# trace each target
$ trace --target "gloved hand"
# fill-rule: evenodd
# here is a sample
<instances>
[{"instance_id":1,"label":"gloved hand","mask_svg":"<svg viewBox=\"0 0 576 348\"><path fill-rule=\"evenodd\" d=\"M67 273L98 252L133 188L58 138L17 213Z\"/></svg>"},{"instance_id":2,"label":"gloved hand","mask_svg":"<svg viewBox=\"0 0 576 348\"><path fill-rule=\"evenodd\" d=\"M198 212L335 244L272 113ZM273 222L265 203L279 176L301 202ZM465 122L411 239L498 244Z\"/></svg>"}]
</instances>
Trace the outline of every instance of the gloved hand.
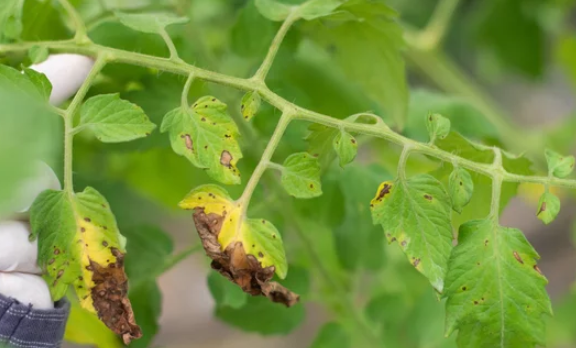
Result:
<instances>
[{"instance_id":1,"label":"gloved hand","mask_svg":"<svg viewBox=\"0 0 576 348\"><path fill-rule=\"evenodd\" d=\"M25 305L31 304L32 308L41 310L54 308L48 287L40 275L41 271L37 264L37 241L29 242L30 226L26 221L0 221L0 294L15 299ZM79 88L88 75L95 61L87 57L73 54L50 55L47 60L30 68L45 74L53 86L50 98L50 102L54 105L59 104L71 97ZM38 161L36 173L33 178L25 182L20 189L20 193L13 204L13 212L22 214L26 220L26 214L33 202L40 193L48 189L61 190L61 185L53 171L48 165Z\"/></svg>"}]
</instances>

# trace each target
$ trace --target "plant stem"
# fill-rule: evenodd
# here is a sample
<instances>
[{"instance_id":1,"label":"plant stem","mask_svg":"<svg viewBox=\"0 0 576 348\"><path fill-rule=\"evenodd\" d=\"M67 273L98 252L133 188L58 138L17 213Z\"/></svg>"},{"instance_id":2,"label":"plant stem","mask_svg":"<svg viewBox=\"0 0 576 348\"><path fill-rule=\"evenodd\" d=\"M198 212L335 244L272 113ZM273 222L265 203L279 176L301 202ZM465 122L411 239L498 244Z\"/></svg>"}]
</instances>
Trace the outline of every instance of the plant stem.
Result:
<instances>
[{"instance_id":1,"label":"plant stem","mask_svg":"<svg viewBox=\"0 0 576 348\"><path fill-rule=\"evenodd\" d=\"M189 106L188 99L190 88L194 80L194 74L190 73L187 79L182 92L181 99L181 107L185 110L187 110Z\"/></svg>"},{"instance_id":2,"label":"plant stem","mask_svg":"<svg viewBox=\"0 0 576 348\"><path fill-rule=\"evenodd\" d=\"M499 222L500 208L501 186L502 188L503 177L501 173L505 171L504 170L502 164L502 154L500 148L494 148L494 152L495 156L492 166L494 168L492 176L492 192L491 203L490 218L494 221L497 226Z\"/></svg>"},{"instance_id":3,"label":"plant stem","mask_svg":"<svg viewBox=\"0 0 576 348\"><path fill-rule=\"evenodd\" d=\"M88 76L74 97L70 105L63 116L64 120L64 190L70 194L74 194L73 183L73 139L76 132L74 128L74 117L77 111L89 89L95 78L101 70L106 65L106 60L102 54L97 59Z\"/></svg>"},{"instance_id":4,"label":"plant stem","mask_svg":"<svg viewBox=\"0 0 576 348\"><path fill-rule=\"evenodd\" d=\"M282 137L288 125L294 116L288 112L284 112L281 117L270 140L265 149L257 166L251 176L244 190L242 195L238 201L242 206L243 211L245 211L249 205L251 197L261 177L270 164L270 160Z\"/></svg>"},{"instance_id":5,"label":"plant stem","mask_svg":"<svg viewBox=\"0 0 576 348\"><path fill-rule=\"evenodd\" d=\"M406 179L406 166L409 155L413 148L409 145L405 145L403 148L398 164L397 169L397 175L403 183Z\"/></svg>"},{"instance_id":6,"label":"plant stem","mask_svg":"<svg viewBox=\"0 0 576 348\"><path fill-rule=\"evenodd\" d=\"M72 4L67 0L58 0L61 5L65 9L72 20L74 24L75 31L75 35L74 39L79 43L89 42L90 41L88 37L85 25L83 20Z\"/></svg>"},{"instance_id":7,"label":"plant stem","mask_svg":"<svg viewBox=\"0 0 576 348\"><path fill-rule=\"evenodd\" d=\"M193 72L196 79L212 82L245 91L256 90L264 100L284 113L288 112L292 115L289 119L299 119L337 128L341 127L349 131L385 139L401 146L412 145L412 151L419 152L446 162L453 163L470 170L491 177L493 169L492 164L479 163L460 157L427 144L420 143L396 133L387 127L381 127L370 124L362 124L334 118L297 106L270 90L263 84L255 83L253 79L247 79L235 77L199 68L181 61L178 62L163 58L101 46L93 43L81 45L71 41L55 41L50 42L31 42L0 45L0 52L23 51L35 45L48 48L54 52L78 53L90 56L106 55L108 62L124 63L151 68L182 75L188 75ZM512 174L504 171L503 176L503 181L536 183L568 188L576 189L576 180Z\"/></svg>"},{"instance_id":8,"label":"plant stem","mask_svg":"<svg viewBox=\"0 0 576 348\"><path fill-rule=\"evenodd\" d=\"M416 37L421 48L432 49L437 48L439 44L444 37L450 23L450 21L458 5L460 0L441 0L436 7L426 28Z\"/></svg>"},{"instance_id":9,"label":"plant stem","mask_svg":"<svg viewBox=\"0 0 576 348\"><path fill-rule=\"evenodd\" d=\"M255 74L253 79L259 81L264 82L267 75L272 65L278 51L285 36L290 28L293 24L298 18L297 11L293 10L288 16L277 33L272 42L268 52L263 62Z\"/></svg>"},{"instance_id":10,"label":"plant stem","mask_svg":"<svg viewBox=\"0 0 576 348\"><path fill-rule=\"evenodd\" d=\"M167 32L164 28L161 29L159 33L167 46L169 50L170 56L170 60L176 61L180 61L180 59L176 48L171 38Z\"/></svg>"}]
</instances>

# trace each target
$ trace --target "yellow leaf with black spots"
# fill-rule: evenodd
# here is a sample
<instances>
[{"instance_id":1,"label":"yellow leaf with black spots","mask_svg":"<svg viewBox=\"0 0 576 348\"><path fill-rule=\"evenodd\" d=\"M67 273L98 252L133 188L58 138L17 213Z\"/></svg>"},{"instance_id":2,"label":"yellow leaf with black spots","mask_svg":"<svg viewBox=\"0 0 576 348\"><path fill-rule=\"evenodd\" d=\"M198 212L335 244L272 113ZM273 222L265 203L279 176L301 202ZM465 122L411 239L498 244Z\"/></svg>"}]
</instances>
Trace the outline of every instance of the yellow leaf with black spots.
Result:
<instances>
[{"instance_id":1,"label":"yellow leaf with black spots","mask_svg":"<svg viewBox=\"0 0 576 348\"><path fill-rule=\"evenodd\" d=\"M105 198L92 188L88 187L83 192L75 194L64 191L49 190L42 193L35 202L31 210L31 221L34 237L39 237L39 265L43 268L54 300L58 300L64 296L69 286L73 285L82 307L94 313L113 331L123 337L124 341L129 343L131 339L141 337L141 331L135 322L130 302L127 297L128 289L128 282L124 269L125 240L119 232L116 221Z\"/></svg>"},{"instance_id":2,"label":"yellow leaf with black spots","mask_svg":"<svg viewBox=\"0 0 576 348\"><path fill-rule=\"evenodd\" d=\"M287 273L287 263L281 235L271 222L261 219L249 219L245 217L245 209L242 202L232 200L225 190L215 185L203 185L190 192L180 204L182 209L194 210L193 216L198 233L207 255L213 260L212 267L227 278L240 286L244 291L253 295L263 295L275 302L280 302L290 307L298 302L298 296L279 284L270 281L275 272L279 278L284 279Z\"/></svg>"}]
</instances>

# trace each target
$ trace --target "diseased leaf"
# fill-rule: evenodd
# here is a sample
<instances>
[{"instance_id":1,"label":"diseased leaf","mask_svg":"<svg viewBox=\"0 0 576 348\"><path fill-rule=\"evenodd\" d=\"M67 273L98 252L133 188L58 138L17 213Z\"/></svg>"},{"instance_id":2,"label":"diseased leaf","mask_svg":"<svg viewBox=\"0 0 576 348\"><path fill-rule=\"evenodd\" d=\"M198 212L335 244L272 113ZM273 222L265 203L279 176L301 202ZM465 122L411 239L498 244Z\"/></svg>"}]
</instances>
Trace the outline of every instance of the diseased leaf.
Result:
<instances>
[{"instance_id":1,"label":"diseased leaf","mask_svg":"<svg viewBox=\"0 0 576 348\"><path fill-rule=\"evenodd\" d=\"M427 118L426 126L429 134L429 138L432 143L438 138L443 139L448 135L450 131L450 127L451 123L450 120L438 114L429 114Z\"/></svg>"},{"instance_id":2,"label":"diseased leaf","mask_svg":"<svg viewBox=\"0 0 576 348\"><path fill-rule=\"evenodd\" d=\"M235 164L242 158L241 150L237 141L239 133L236 125L228 114L226 105L215 98L210 96L206 96L197 100L190 109L177 108L171 111L165 116L161 126L161 132L169 132L172 149L178 154L185 157L197 167L206 169L207 173L214 179L226 184L240 184L240 173Z\"/></svg>"},{"instance_id":3,"label":"diseased leaf","mask_svg":"<svg viewBox=\"0 0 576 348\"><path fill-rule=\"evenodd\" d=\"M367 0L348 0L335 9L333 14L311 21L303 26L306 33L333 58L352 83L358 83L363 89L380 108L380 113L384 114L400 128L404 126L408 102L408 93L404 62L401 51L404 45L402 29L398 23L396 12L382 2Z\"/></svg>"},{"instance_id":4,"label":"diseased leaf","mask_svg":"<svg viewBox=\"0 0 576 348\"><path fill-rule=\"evenodd\" d=\"M352 135L345 131L346 130L341 129L334 139L333 144L334 149L338 155L340 159L340 166L343 167L354 160L357 154L357 147L358 147L356 139Z\"/></svg>"},{"instance_id":5,"label":"diseased leaf","mask_svg":"<svg viewBox=\"0 0 576 348\"><path fill-rule=\"evenodd\" d=\"M228 280L214 272L211 272L208 276L207 280L209 289L218 307L225 306L237 309L243 307L247 303L248 295Z\"/></svg>"},{"instance_id":6,"label":"diseased leaf","mask_svg":"<svg viewBox=\"0 0 576 348\"><path fill-rule=\"evenodd\" d=\"M326 324L321 328L312 344L311 344L310 348L347 348L351 347L351 342L350 338L344 329L341 325L337 323L332 322Z\"/></svg>"},{"instance_id":7,"label":"diseased leaf","mask_svg":"<svg viewBox=\"0 0 576 348\"><path fill-rule=\"evenodd\" d=\"M255 0L255 4L258 9L263 16L273 21L282 21L286 19L294 7L274 0Z\"/></svg>"},{"instance_id":8,"label":"diseased leaf","mask_svg":"<svg viewBox=\"0 0 576 348\"><path fill-rule=\"evenodd\" d=\"M243 97L241 103L241 112L243 117L246 121L250 121L253 116L255 116L259 109L261 104L261 98L258 92L252 91L248 91Z\"/></svg>"},{"instance_id":9,"label":"diseased leaf","mask_svg":"<svg viewBox=\"0 0 576 348\"><path fill-rule=\"evenodd\" d=\"M322 194L320 178L320 167L316 158L307 153L303 152L290 155L285 161L283 165L281 180L283 186L289 194L297 198L309 198L316 197Z\"/></svg>"},{"instance_id":10,"label":"diseased leaf","mask_svg":"<svg viewBox=\"0 0 576 348\"><path fill-rule=\"evenodd\" d=\"M461 226L459 234L459 244L454 248L450 259L444 295L447 299L446 333L449 334L458 329L458 346L474 348L497 347L532 347L545 345L545 326L544 317L551 314L551 304L545 289L547 281L536 264L539 256L519 229L500 227L494 220L473 220Z\"/></svg>"},{"instance_id":11,"label":"diseased leaf","mask_svg":"<svg viewBox=\"0 0 576 348\"><path fill-rule=\"evenodd\" d=\"M67 342L85 345L89 345L101 348L119 348L124 347L116 335L105 326L98 318L95 314L81 307L76 299L71 296L67 299L71 302L70 309L70 314L66 326L64 338Z\"/></svg>"},{"instance_id":12,"label":"diseased leaf","mask_svg":"<svg viewBox=\"0 0 576 348\"><path fill-rule=\"evenodd\" d=\"M168 13L131 14L119 12L115 12L115 14L122 24L137 31L153 34L158 34L165 30L166 27L171 25L187 23L189 19L186 17L178 17L172 14Z\"/></svg>"},{"instance_id":13,"label":"diseased leaf","mask_svg":"<svg viewBox=\"0 0 576 348\"><path fill-rule=\"evenodd\" d=\"M31 209L31 223L34 237L39 237L38 263L44 269L53 299L58 300L64 296L69 286L73 285L82 307L93 313L97 313L100 319L113 331L123 337L124 342L128 344L132 339L141 337L142 333L135 323L131 305L128 299L128 284L124 269L125 239L121 236L114 217L105 198L92 188L88 187L84 192L73 194L63 191L48 190L43 192L37 199Z\"/></svg>"},{"instance_id":14,"label":"diseased leaf","mask_svg":"<svg viewBox=\"0 0 576 348\"><path fill-rule=\"evenodd\" d=\"M401 179L392 182L388 181L381 184L371 204L372 214L374 224L381 224L390 243L397 242L415 268L429 279L430 283L438 292L442 292L448 261L452 247L452 229L450 217L450 199L440 182L430 175L422 174L413 177L405 181Z\"/></svg>"},{"instance_id":15,"label":"diseased leaf","mask_svg":"<svg viewBox=\"0 0 576 348\"><path fill-rule=\"evenodd\" d=\"M547 148L545 152L547 162L548 164L549 172L553 175L559 178L563 178L569 175L573 171L575 164L576 160L574 156L563 156Z\"/></svg>"},{"instance_id":16,"label":"diseased leaf","mask_svg":"<svg viewBox=\"0 0 576 348\"><path fill-rule=\"evenodd\" d=\"M452 207L456 212L461 213L464 206L466 206L471 200L474 189L474 184L471 176L469 172L462 168L458 167L454 169L449 178L449 191L452 202Z\"/></svg>"},{"instance_id":17,"label":"diseased leaf","mask_svg":"<svg viewBox=\"0 0 576 348\"><path fill-rule=\"evenodd\" d=\"M538 205L537 217L541 220L546 224L548 224L555 220L559 212L560 212L561 202L559 198L550 192L546 192L541 195Z\"/></svg>"},{"instance_id":18,"label":"diseased leaf","mask_svg":"<svg viewBox=\"0 0 576 348\"><path fill-rule=\"evenodd\" d=\"M124 142L148 136L157 127L148 118L142 109L138 106L127 101L120 99L119 94L103 94L88 99L81 108L80 122L78 126L79 129L86 128L90 129L100 141L108 143Z\"/></svg>"},{"instance_id":19,"label":"diseased leaf","mask_svg":"<svg viewBox=\"0 0 576 348\"><path fill-rule=\"evenodd\" d=\"M198 233L207 255L212 259L212 268L220 272L224 277L237 284L246 292L254 296L259 295L264 295L274 302L284 303L288 307L298 303L298 296L275 282L270 282L275 272L281 280L287 276L287 262L281 235L272 223L262 219L248 219L244 217L244 208L239 202L233 201L225 190L215 185L203 185L190 192L179 205L182 209L194 210L193 216Z\"/></svg>"},{"instance_id":20,"label":"diseased leaf","mask_svg":"<svg viewBox=\"0 0 576 348\"><path fill-rule=\"evenodd\" d=\"M46 47L40 46L35 45L30 48L28 52L28 55L32 63L35 64L42 62L47 58L49 54L49 50Z\"/></svg>"}]
</instances>

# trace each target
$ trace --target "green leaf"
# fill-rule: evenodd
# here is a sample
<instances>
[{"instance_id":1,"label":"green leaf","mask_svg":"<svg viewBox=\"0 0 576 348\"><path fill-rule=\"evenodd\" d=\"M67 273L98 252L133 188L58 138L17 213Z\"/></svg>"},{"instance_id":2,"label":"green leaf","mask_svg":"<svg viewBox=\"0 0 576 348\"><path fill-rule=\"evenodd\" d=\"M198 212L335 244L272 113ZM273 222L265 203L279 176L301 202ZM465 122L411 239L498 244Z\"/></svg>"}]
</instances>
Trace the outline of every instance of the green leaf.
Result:
<instances>
[{"instance_id":1,"label":"green leaf","mask_svg":"<svg viewBox=\"0 0 576 348\"><path fill-rule=\"evenodd\" d=\"M258 92L252 91L248 91L243 97L241 103L241 111L242 115L245 120L250 121L254 115L255 116L259 109L261 104L261 98Z\"/></svg>"},{"instance_id":2,"label":"green leaf","mask_svg":"<svg viewBox=\"0 0 576 348\"><path fill-rule=\"evenodd\" d=\"M122 24L137 31L153 34L158 34L164 31L167 26L187 23L189 19L186 17L178 17L172 14L168 13L131 14L119 12L115 12L116 16Z\"/></svg>"},{"instance_id":3,"label":"green leaf","mask_svg":"<svg viewBox=\"0 0 576 348\"><path fill-rule=\"evenodd\" d=\"M450 195L452 202L452 207L456 212L461 213L464 206L466 206L471 200L474 189L474 184L471 176L469 172L462 168L459 167L454 169L449 178L449 189Z\"/></svg>"},{"instance_id":4,"label":"green leaf","mask_svg":"<svg viewBox=\"0 0 576 348\"><path fill-rule=\"evenodd\" d=\"M24 68L24 73L29 79L35 87L40 94L44 102L48 102L52 91L52 86L49 80L44 74L28 68Z\"/></svg>"},{"instance_id":5,"label":"green leaf","mask_svg":"<svg viewBox=\"0 0 576 348\"><path fill-rule=\"evenodd\" d=\"M550 192L546 192L541 195L538 205L537 217L541 220L546 224L548 224L555 220L559 212L560 212L561 202L559 198Z\"/></svg>"},{"instance_id":6,"label":"green leaf","mask_svg":"<svg viewBox=\"0 0 576 348\"><path fill-rule=\"evenodd\" d=\"M313 342L309 348L347 348L351 347L351 341L348 335L344 329L341 325L337 323L332 322L326 324L321 328Z\"/></svg>"},{"instance_id":7,"label":"green leaf","mask_svg":"<svg viewBox=\"0 0 576 348\"><path fill-rule=\"evenodd\" d=\"M47 58L49 54L49 50L46 47L40 46L35 45L30 48L28 52L28 55L32 63L35 64L42 62Z\"/></svg>"},{"instance_id":8,"label":"green leaf","mask_svg":"<svg viewBox=\"0 0 576 348\"><path fill-rule=\"evenodd\" d=\"M450 120L438 114L428 114L427 119L426 126L429 134L429 138L432 143L438 138L443 139L448 135L450 131L450 127L451 123Z\"/></svg>"},{"instance_id":9,"label":"green leaf","mask_svg":"<svg viewBox=\"0 0 576 348\"><path fill-rule=\"evenodd\" d=\"M372 223L370 210L368 208L368 202L372 198L374 189L382 180L389 179L390 175L381 167L375 165L364 167L355 164L347 167L337 175L338 184L343 196L340 200L345 212L338 214L343 216L343 220L335 225L334 236L340 263L345 269L352 270L362 267L372 270L377 270L383 265L385 257L384 236L380 228ZM334 214L334 209L330 212Z\"/></svg>"},{"instance_id":10,"label":"green leaf","mask_svg":"<svg viewBox=\"0 0 576 348\"><path fill-rule=\"evenodd\" d=\"M273 303L261 297L253 297L249 296L246 305L240 308L227 307L216 307L215 316L226 323L247 332L253 332L265 335L273 335L288 334L303 323L306 315L304 305L298 304L290 308L286 308Z\"/></svg>"},{"instance_id":11,"label":"green leaf","mask_svg":"<svg viewBox=\"0 0 576 348\"><path fill-rule=\"evenodd\" d=\"M134 309L135 319L140 326L143 334L142 338L134 341L130 344L130 347L141 348L149 348L160 328L159 321L162 311L162 294L155 280L147 280L131 288L129 294L129 298Z\"/></svg>"},{"instance_id":12,"label":"green leaf","mask_svg":"<svg viewBox=\"0 0 576 348\"><path fill-rule=\"evenodd\" d=\"M124 270L125 239L119 232L115 219L105 198L92 188L88 187L83 192L74 194L64 191L46 190L38 197L31 208L30 217L33 235L39 238L38 247L38 264L43 268L53 299L58 300L64 296L69 286L73 285L82 307L99 316L110 329L126 338L138 337L141 332L134 322L132 310L125 288L118 288L118 284L124 284L127 280ZM101 298L100 291L109 292L118 292L118 298ZM112 305L122 309L122 313L109 313ZM101 279L109 280L104 283ZM107 302L110 306L102 305ZM123 323L120 328L118 322Z\"/></svg>"},{"instance_id":13,"label":"green leaf","mask_svg":"<svg viewBox=\"0 0 576 348\"><path fill-rule=\"evenodd\" d=\"M332 14L338 7L348 0L310 0L299 6L298 10L299 17L308 20L314 19Z\"/></svg>"},{"instance_id":14,"label":"green leaf","mask_svg":"<svg viewBox=\"0 0 576 348\"><path fill-rule=\"evenodd\" d=\"M231 47L234 52L243 57L252 58L263 58L276 32L276 24L261 15L255 5L254 0L249 0L243 8L239 12L235 23L231 30Z\"/></svg>"},{"instance_id":15,"label":"green leaf","mask_svg":"<svg viewBox=\"0 0 576 348\"><path fill-rule=\"evenodd\" d=\"M0 8L0 42L4 41L7 39L15 39L19 37L22 30L22 25L21 21L22 13L22 8L23 0L4 0L2 5Z\"/></svg>"},{"instance_id":16,"label":"green leaf","mask_svg":"<svg viewBox=\"0 0 576 348\"><path fill-rule=\"evenodd\" d=\"M318 124L311 124L308 128L309 133L307 135L305 139L308 143L308 152L318 159L321 169L327 169L337 154L332 150L334 147L334 142L336 137L339 133L338 129Z\"/></svg>"},{"instance_id":17,"label":"green leaf","mask_svg":"<svg viewBox=\"0 0 576 348\"><path fill-rule=\"evenodd\" d=\"M171 144L174 152L186 158L197 167L206 169L207 173L214 179L226 184L240 184L240 173L235 164L243 157L237 140L239 133L236 125L227 112L227 105L210 96L206 96L197 100L190 109L185 110L180 107L169 112L164 118L161 128L161 132L169 132Z\"/></svg>"},{"instance_id":18,"label":"green leaf","mask_svg":"<svg viewBox=\"0 0 576 348\"><path fill-rule=\"evenodd\" d=\"M354 160L357 154L357 147L358 147L356 139L350 134L343 129L341 129L334 139L333 144L334 149L338 155L340 159L340 166L343 167Z\"/></svg>"},{"instance_id":19,"label":"green leaf","mask_svg":"<svg viewBox=\"0 0 576 348\"><path fill-rule=\"evenodd\" d=\"M248 295L230 281L215 272L210 272L207 280L209 289L218 307L229 307L237 309L242 307L247 303Z\"/></svg>"},{"instance_id":20,"label":"green leaf","mask_svg":"<svg viewBox=\"0 0 576 348\"><path fill-rule=\"evenodd\" d=\"M25 41L52 41L69 39L73 39L73 34L62 19L66 17L60 8L54 5L53 1L39 0L24 0L22 15L22 28L21 39Z\"/></svg>"},{"instance_id":21,"label":"green leaf","mask_svg":"<svg viewBox=\"0 0 576 348\"><path fill-rule=\"evenodd\" d=\"M263 16L273 21L282 21L286 19L293 9L295 7L273 0L255 0L255 4L258 9Z\"/></svg>"},{"instance_id":22,"label":"green leaf","mask_svg":"<svg viewBox=\"0 0 576 348\"><path fill-rule=\"evenodd\" d=\"M366 0L348 0L335 10L333 14L307 23L304 27L307 34L332 57L349 79L349 83L357 83L377 104L387 117L395 123L400 129L404 126L408 100L408 93L404 63L401 50L404 45L402 29L397 20L397 14L389 7L381 2Z\"/></svg>"},{"instance_id":23,"label":"green leaf","mask_svg":"<svg viewBox=\"0 0 576 348\"><path fill-rule=\"evenodd\" d=\"M33 71L30 69L26 69L24 74L8 66L0 65L0 88L12 89L16 89L15 93L22 93L21 97L26 95L34 99L47 101L46 94L50 95L49 90L47 94L49 82L43 74ZM42 78L44 82L40 82ZM47 81L48 85L45 84Z\"/></svg>"},{"instance_id":24,"label":"green leaf","mask_svg":"<svg viewBox=\"0 0 576 348\"><path fill-rule=\"evenodd\" d=\"M454 249L450 259L444 295L447 299L447 310L446 331L448 335L459 329L458 346L474 348L495 347L532 347L545 345L545 328L544 315L551 315L551 304L545 289L547 281L536 265L539 256L526 239L521 230L502 227L492 220L474 220L461 226L459 234L459 243Z\"/></svg>"},{"instance_id":25,"label":"green leaf","mask_svg":"<svg viewBox=\"0 0 576 348\"><path fill-rule=\"evenodd\" d=\"M450 199L440 182L430 175L421 174L407 180L399 179L393 182L385 182L381 184L371 205L374 224L381 224L390 243L395 242L399 244L413 266L420 272L427 277L432 285L438 292L442 292L448 261L452 247L452 229L450 217Z\"/></svg>"},{"instance_id":26,"label":"green leaf","mask_svg":"<svg viewBox=\"0 0 576 348\"><path fill-rule=\"evenodd\" d=\"M547 148L545 151L546 158L548 165L549 173L559 178L563 178L569 175L573 171L575 164L576 160L574 156L563 156Z\"/></svg>"},{"instance_id":27,"label":"green leaf","mask_svg":"<svg viewBox=\"0 0 576 348\"><path fill-rule=\"evenodd\" d=\"M283 186L289 194L297 198L309 198L316 197L322 194L320 179L320 167L316 158L309 154L304 152L291 154L285 161L283 165L281 180Z\"/></svg>"},{"instance_id":28,"label":"green leaf","mask_svg":"<svg viewBox=\"0 0 576 348\"><path fill-rule=\"evenodd\" d=\"M81 114L78 129L87 128L91 130L100 141L107 143L125 142L148 136L157 127L148 118L140 107L127 101L120 99L119 94L103 94L88 99L81 108Z\"/></svg>"}]
</instances>

